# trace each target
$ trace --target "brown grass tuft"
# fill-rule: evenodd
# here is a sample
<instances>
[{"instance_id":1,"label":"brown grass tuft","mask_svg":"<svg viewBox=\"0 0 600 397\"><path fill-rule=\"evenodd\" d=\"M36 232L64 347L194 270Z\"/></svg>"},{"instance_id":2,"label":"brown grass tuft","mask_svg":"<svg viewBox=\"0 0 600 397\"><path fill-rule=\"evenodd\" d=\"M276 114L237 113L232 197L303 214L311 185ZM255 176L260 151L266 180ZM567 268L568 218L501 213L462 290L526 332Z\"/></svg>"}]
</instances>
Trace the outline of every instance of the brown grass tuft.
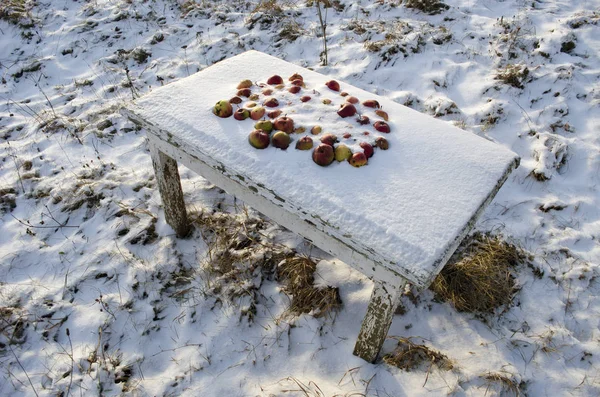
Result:
<instances>
[{"instance_id":1,"label":"brown grass tuft","mask_svg":"<svg viewBox=\"0 0 600 397\"><path fill-rule=\"evenodd\" d=\"M454 366L451 360L445 355L424 345L416 344L411 341L411 338L406 338L394 337L398 342L396 349L394 351L383 356L383 361L388 364L403 370L408 371L418 368L425 364L427 365L428 369L435 365L442 370L451 370Z\"/></svg>"},{"instance_id":2,"label":"brown grass tuft","mask_svg":"<svg viewBox=\"0 0 600 397\"><path fill-rule=\"evenodd\" d=\"M506 242L499 237L477 233L466 239L434 281L430 287L440 300L451 302L458 311L490 313L502 306L510 303L517 289L516 280L512 273L512 269L519 264L526 261L526 257L522 250L515 246Z\"/></svg>"},{"instance_id":3,"label":"brown grass tuft","mask_svg":"<svg viewBox=\"0 0 600 397\"><path fill-rule=\"evenodd\" d=\"M294 315L298 315L312 312L315 317L321 317L342 306L338 288L330 287L320 288L314 287L314 273L316 270L316 263L307 257L299 256L295 256L286 259L280 264L278 269L280 278L286 282L284 289L286 293L292 296L292 300L288 312Z\"/></svg>"},{"instance_id":4,"label":"brown grass tuft","mask_svg":"<svg viewBox=\"0 0 600 397\"><path fill-rule=\"evenodd\" d=\"M511 394L517 397L521 395L520 391L519 386L514 380L503 374L496 372L487 372L489 373L482 374L478 377L485 379L487 386L486 393L494 383L500 385L501 389L499 394L503 396L507 396Z\"/></svg>"}]
</instances>

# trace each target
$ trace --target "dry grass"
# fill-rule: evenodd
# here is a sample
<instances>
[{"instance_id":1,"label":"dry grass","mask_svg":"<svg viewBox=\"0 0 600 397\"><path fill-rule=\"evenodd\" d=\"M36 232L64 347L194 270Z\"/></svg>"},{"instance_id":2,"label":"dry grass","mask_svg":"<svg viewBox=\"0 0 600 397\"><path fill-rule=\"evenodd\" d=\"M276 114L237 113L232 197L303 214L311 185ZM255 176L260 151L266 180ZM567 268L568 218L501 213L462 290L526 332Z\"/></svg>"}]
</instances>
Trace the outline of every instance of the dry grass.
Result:
<instances>
[{"instance_id":1,"label":"dry grass","mask_svg":"<svg viewBox=\"0 0 600 397\"><path fill-rule=\"evenodd\" d=\"M499 391L499 395L505 396L514 395L515 397L519 397L521 395L520 392L519 385L512 379L503 374L496 372L488 372L479 376L486 381L486 395L490 388L495 384L500 386L501 390Z\"/></svg>"},{"instance_id":2,"label":"dry grass","mask_svg":"<svg viewBox=\"0 0 600 397\"><path fill-rule=\"evenodd\" d=\"M505 84L512 86L516 88L523 89L524 87L524 83L527 83L530 79L529 73L529 69L524 65L510 64L505 67L498 70L495 79L501 81Z\"/></svg>"},{"instance_id":3,"label":"dry grass","mask_svg":"<svg viewBox=\"0 0 600 397\"><path fill-rule=\"evenodd\" d=\"M416 344L409 338L404 338L396 337L398 343L394 351L383 356L383 361L388 364L403 370L408 371L423 367L425 364L429 370L434 365L442 370L450 370L454 368L452 361L445 355L424 345Z\"/></svg>"},{"instance_id":4,"label":"dry grass","mask_svg":"<svg viewBox=\"0 0 600 397\"><path fill-rule=\"evenodd\" d=\"M306 313L311 313L316 317L321 317L342 306L338 288L330 287L320 288L314 287L314 273L316 270L316 263L307 257L299 256L295 256L286 259L279 265L278 272L279 276L286 284L283 291L292 296L292 300L288 312L294 315L298 315Z\"/></svg>"},{"instance_id":5,"label":"dry grass","mask_svg":"<svg viewBox=\"0 0 600 397\"><path fill-rule=\"evenodd\" d=\"M416 9L430 15L434 15L439 14L449 9L449 6L442 2L438 0L404 0L404 6L408 8Z\"/></svg>"},{"instance_id":6,"label":"dry grass","mask_svg":"<svg viewBox=\"0 0 600 397\"><path fill-rule=\"evenodd\" d=\"M451 302L458 311L469 312L490 313L501 306L510 304L514 294L517 290L516 280L512 273L513 268L527 259L523 251L514 245L508 243L499 237L481 234L476 234L467 238L435 280L430 287L440 300Z\"/></svg>"},{"instance_id":7,"label":"dry grass","mask_svg":"<svg viewBox=\"0 0 600 397\"><path fill-rule=\"evenodd\" d=\"M31 9L35 4L35 2L30 0L2 0L0 3L0 19L5 20L12 23L17 24L22 20L30 17L30 13Z\"/></svg>"}]
</instances>

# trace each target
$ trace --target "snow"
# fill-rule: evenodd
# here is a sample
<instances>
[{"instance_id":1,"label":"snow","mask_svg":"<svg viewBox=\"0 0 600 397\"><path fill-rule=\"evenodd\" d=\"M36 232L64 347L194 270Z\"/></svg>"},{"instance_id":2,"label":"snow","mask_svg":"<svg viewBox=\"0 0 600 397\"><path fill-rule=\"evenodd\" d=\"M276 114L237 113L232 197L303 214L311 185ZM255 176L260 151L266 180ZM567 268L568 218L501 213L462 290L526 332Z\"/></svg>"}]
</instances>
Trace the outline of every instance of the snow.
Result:
<instances>
[{"instance_id":1,"label":"snow","mask_svg":"<svg viewBox=\"0 0 600 397\"><path fill-rule=\"evenodd\" d=\"M425 283L439 270L441 258L515 161L516 155L503 147L386 99L342 82L340 92L346 92L362 101L375 99L390 116L391 134L378 133L370 126L361 126L351 117L342 120L335 112L346 100L325 86L327 77L256 51L250 51L220 62L192 76L156 90L135 101L134 112L155 126L182 139L185 144L195 148L243 176L284 198L291 206L323 220L331 227L371 248L396 266L406 269L416 280ZM294 150L294 142L285 152L272 146L264 150L253 149L246 140L256 121L249 119L240 122L231 117L224 119L214 116L211 111L216 102L234 96L238 82L248 78L258 84L266 82L271 75L289 76L297 72L303 76L306 86L300 94L274 92L273 96L279 100L282 112L294 120L295 127L304 126L308 132L315 124L323 127L323 133L315 138L316 143L324 133L333 133L356 152L360 141L373 143L376 136L383 136L391 143L388 151L377 151L367 166L357 169L344 162L325 168L312 163L310 152ZM368 116L373 122L379 119L366 107L357 105L360 113ZM305 94L313 95L311 101L302 104L295 98ZM342 137L347 131L355 135L347 140ZM320 102L325 98L333 100L329 106ZM361 134L365 130L371 132L367 139ZM269 96L261 95L258 104ZM298 139L302 134L293 134L293 139Z\"/></svg>"},{"instance_id":2,"label":"snow","mask_svg":"<svg viewBox=\"0 0 600 397\"><path fill-rule=\"evenodd\" d=\"M497 373L516 383L522 396L600 395L600 191L600 41L598 31L600 2L449 0L450 10L432 17L392 1L341 0L344 9L327 8L328 67L320 64L322 39L315 9L304 2L277 1L284 11L257 8L259 1L96 0L92 2L39 0L26 2L30 14L19 26L0 17L0 341L0 394L13 396L100 395L267 396L271 395L470 396L515 394L485 376ZM476 231L499 233L532 254L531 264L514 269L520 287L513 304L490 315L460 313L425 290L415 298L401 297L406 313L395 315L388 336L411 337L455 360L452 372L425 367L405 372L382 362L369 364L351 355L373 284L358 272L263 218L260 243L282 245L317 259L317 284L337 286L344 306L333 315L317 318L308 314L291 318L284 313L290 301L276 278L256 272L216 274L210 270L209 232L198 225L192 237L179 240L166 224L149 157L145 133L119 114L117 109L137 98L253 48L436 118L471 135L486 138L519 156L522 160L475 226ZM194 214L230 213L256 220L259 215L188 169L180 167L185 198ZM419 138L393 131L390 151L376 153L370 164L357 170L337 165L317 171L322 175L366 175L382 168L396 150L405 150L398 140ZM509 65L527 66L529 73L518 89L496 78ZM247 151L247 156L289 159L295 151ZM130 51L142 48L152 54L139 64ZM231 297L224 292L243 284L242 295ZM576 46L571 52L561 52L562 43L573 40ZM127 367L132 371L128 381L115 383ZM298 153L300 164L312 169L310 158ZM383 354L393 351L395 340L384 343ZM282 32L297 33L295 40L280 36ZM249 318L250 303L255 304L254 319Z\"/></svg>"}]
</instances>

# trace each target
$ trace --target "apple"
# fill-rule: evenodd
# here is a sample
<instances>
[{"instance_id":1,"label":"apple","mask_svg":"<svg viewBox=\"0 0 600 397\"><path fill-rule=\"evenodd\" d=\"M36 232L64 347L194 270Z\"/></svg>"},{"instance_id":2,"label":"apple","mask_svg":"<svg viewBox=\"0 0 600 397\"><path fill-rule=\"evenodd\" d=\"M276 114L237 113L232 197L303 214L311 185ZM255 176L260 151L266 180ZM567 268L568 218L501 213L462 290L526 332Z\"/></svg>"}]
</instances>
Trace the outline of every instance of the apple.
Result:
<instances>
[{"instance_id":1,"label":"apple","mask_svg":"<svg viewBox=\"0 0 600 397\"><path fill-rule=\"evenodd\" d=\"M239 96L248 97L252 94L250 89L248 88L245 88L238 90L236 95Z\"/></svg>"},{"instance_id":2,"label":"apple","mask_svg":"<svg viewBox=\"0 0 600 397\"><path fill-rule=\"evenodd\" d=\"M300 86L300 87L304 86L304 84L303 80L299 79L298 79L291 81L291 84L294 86Z\"/></svg>"},{"instance_id":3,"label":"apple","mask_svg":"<svg viewBox=\"0 0 600 397\"><path fill-rule=\"evenodd\" d=\"M340 96L345 97L349 95L347 92L344 91L340 93Z\"/></svg>"},{"instance_id":4,"label":"apple","mask_svg":"<svg viewBox=\"0 0 600 397\"><path fill-rule=\"evenodd\" d=\"M233 115L234 119L239 120L244 120L250 117L250 113L248 109L240 108L236 110Z\"/></svg>"},{"instance_id":5,"label":"apple","mask_svg":"<svg viewBox=\"0 0 600 397\"><path fill-rule=\"evenodd\" d=\"M322 103L328 105L332 103L333 102L329 99L326 98L322 100Z\"/></svg>"},{"instance_id":6,"label":"apple","mask_svg":"<svg viewBox=\"0 0 600 397\"><path fill-rule=\"evenodd\" d=\"M333 146L336 141L337 143L337 139L336 135L332 134L325 134L320 138L321 143Z\"/></svg>"},{"instance_id":7,"label":"apple","mask_svg":"<svg viewBox=\"0 0 600 397\"><path fill-rule=\"evenodd\" d=\"M365 136L369 136L370 134L370 132L368 131L364 131L362 134Z\"/></svg>"},{"instance_id":8,"label":"apple","mask_svg":"<svg viewBox=\"0 0 600 397\"><path fill-rule=\"evenodd\" d=\"M360 115L356 120L360 125L366 125L370 123L370 118L364 115Z\"/></svg>"},{"instance_id":9,"label":"apple","mask_svg":"<svg viewBox=\"0 0 600 397\"><path fill-rule=\"evenodd\" d=\"M256 121L261 119L264 115L266 111L264 107L260 106L256 106L252 108L250 112L250 117L251 119Z\"/></svg>"},{"instance_id":10,"label":"apple","mask_svg":"<svg viewBox=\"0 0 600 397\"><path fill-rule=\"evenodd\" d=\"M300 98L301 102L307 102L311 100L311 97L307 95L303 96Z\"/></svg>"},{"instance_id":11,"label":"apple","mask_svg":"<svg viewBox=\"0 0 600 397\"><path fill-rule=\"evenodd\" d=\"M288 148L291 141L290 135L283 131L276 131L273 135L271 139L271 144L277 148L284 150Z\"/></svg>"},{"instance_id":12,"label":"apple","mask_svg":"<svg viewBox=\"0 0 600 397\"><path fill-rule=\"evenodd\" d=\"M290 93L295 94L301 91L301 87L299 86L293 86L288 89L288 90Z\"/></svg>"},{"instance_id":13,"label":"apple","mask_svg":"<svg viewBox=\"0 0 600 397\"><path fill-rule=\"evenodd\" d=\"M238 84L237 89L241 89L250 88L253 84L251 80L247 79L246 79L244 80L243 80Z\"/></svg>"},{"instance_id":14,"label":"apple","mask_svg":"<svg viewBox=\"0 0 600 397\"><path fill-rule=\"evenodd\" d=\"M267 79L267 84L272 85L276 85L283 84L284 81L283 80L281 76L277 75L274 75Z\"/></svg>"},{"instance_id":15,"label":"apple","mask_svg":"<svg viewBox=\"0 0 600 397\"><path fill-rule=\"evenodd\" d=\"M380 108L380 104L375 100L367 100L363 102L362 101L362 105L366 107L375 108Z\"/></svg>"},{"instance_id":16,"label":"apple","mask_svg":"<svg viewBox=\"0 0 600 397\"><path fill-rule=\"evenodd\" d=\"M357 98L353 96L350 96L346 98L346 102L353 104L355 104L359 102L358 98Z\"/></svg>"},{"instance_id":17,"label":"apple","mask_svg":"<svg viewBox=\"0 0 600 397\"><path fill-rule=\"evenodd\" d=\"M377 137L375 142L375 146L382 150L388 150L389 146L389 142L383 137Z\"/></svg>"},{"instance_id":18,"label":"apple","mask_svg":"<svg viewBox=\"0 0 600 397\"><path fill-rule=\"evenodd\" d=\"M240 104L242 101L242 99L237 96L232 97L229 101L232 104Z\"/></svg>"},{"instance_id":19,"label":"apple","mask_svg":"<svg viewBox=\"0 0 600 397\"><path fill-rule=\"evenodd\" d=\"M213 108L213 113L219 117L223 118L227 118L233 114L233 110L232 106L229 102L228 100L221 100L217 102Z\"/></svg>"},{"instance_id":20,"label":"apple","mask_svg":"<svg viewBox=\"0 0 600 397\"><path fill-rule=\"evenodd\" d=\"M356 114L356 109L353 104L346 103L339 109L337 113L339 116L343 118L350 117Z\"/></svg>"},{"instance_id":21,"label":"apple","mask_svg":"<svg viewBox=\"0 0 600 397\"><path fill-rule=\"evenodd\" d=\"M273 129L273 125L271 121L269 120L261 120L257 122L254 127L257 130L261 130L265 132L270 133Z\"/></svg>"},{"instance_id":22,"label":"apple","mask_svg":"<svg viewBox=\"0 0 600 397\"><path fill-rule=\"evenodd\" d=\"M330 80L325 83L325 84L328 88L334 91L338 91L339 93L340 87L340 86L338 82L334 80Z\"/></svg>"},{"instance_id":23,"label":"apple","mask_svg":"<svg viewBox=\"0 0 600 397\"><path fill-rule=\"evenodd\" d=\"M257 102L251 101L244 104L245 109L246 108L252 108L257 106L259 104L255 103Z\"/></svg>"},{"instance_id":24,"label":"apple","mask_svg":"<svg viewBox=\"0 0 600 397\"><path fill-rule=\"evenodd\" d=\"M272 108L275 107L279 106L279 103L277 99L273 97L267 97L263 103L264 106Z\"/></svg>"},{"instance_id":25,"label":"apple","mask_svg":"<svg viewBox=\"0 0 600 397\"><path fill-rule=\"evenodd\" d=\"M386 122L382 121L376 121L373 125L373 126L377 131L385 133L390 133L390 127Z\"/></svg>"},{"instance_id":26,"label":"apple","mask_svg":"<svg viewBox=\"0 0 600 397\"><path fill-rule=\"evenodd\" d=\"M268 147L270 142L269 135L265 132L261 130L254 130L249 134L248 139L250 145L258 149L264 149Z\"/></svg>"},{"instance_id":27,"label":"apple","mask_svg":"<svg viewBox=\"0 0 600 397\"><path fill-rule=\"evenodd\" d=\"M293 132L297 134L305 133L306 129L305 127L298 127L296 128L295 128Z\"/></svg>"},{"instance_id":28,"label":"apple","mask_svg":"<svg viewBox=\"0 0 600 397\"><path fill-rule=\"evenodd\" d=\"M276 118L273 123L274 127L274 129L283 131L287 133L292 133L294 130L294 123L292 119L286 116Z\"/></svg>"},{"instance_id":29,"label":"apple","mask_svg":"<svg viewBox=\"0 0 600 397\"><path fill-rule=\"evenodd\" d=\"M372 145L366 142L362 142L359 144L362 149L367 159L372 157L374 152Z\"/></svg>"},{"instance_id":30,"label":"apple","mask_svg":"<svg viewBox=\"0 0 600 397\"><path fill-rule=\"evenodd\" d=\"M249 99L255 101L259 99L259 95L257 94L253 94L249 96Z\"/></svg>"},{"instance_id":31,"label":"apple","mask_svg":"<svg viewBox=\"0 0 600 397\"><path fill-rule=\"evenodd\" d=\"M313 151L312 158L315 163L321 166L327 166L333 162L334 158L334 150L332 146L324 144L320 144L320 145L316 147Z\"/></svg>"},{"instance_id":32,"label":"apple","mask_svg":"<svg viewBox=\"0 0 600 397\"><path fill-rule=\"evenodd\" d=\"M280 90L284 88L286 86L283 84L278 84L274 86L276 89Z\"/></svg>"},{"instance_id":33,"label":"apple","mask_svg":"<svg viewBox=\"0 0 600 397\"><path fill-rule=\"evenodd\" d=\"M347 132L348 133L343 134L343 138L348 139L352 136L351 134Z\"/></svg>"},{"instance_id":34,"label":"apple","mask_svg":"<svg viewBox=\"0 0 600 397\"><path fill-rule=\"evenodd\" d=\"M352 155L352 156L348 161L353 167L357 167L357 168L368 164L367 158L363 152L357 152Z\"/></svg>"},{"instance_id":35,"label":"apple","mask_svg":"<svg viewBox=\"0 0 600 397\"><path fill-rule=\"evenodd\" d=\"M322 127L318 126L315 126L311 128L311 134L316 135L320 134L322 131Z\"/></svg>"},{"instance_id":36,"label":"apple","mask_svg":"<svg viewBox=\"0 0 600 397\"><path fill-rule=\"evenodd\" d=\"M386 112L382 110L377 110L376 109L375 114L381 117L386 121L390 120L388 115L387 112Z\"/></svg>"},{"instance_id":37,"label":"apple","mask_svg":"<svg viewBox=\"0 0 600 397\"><path fill-rule=\"evenodd\" d=\"M268 96L272 94L273 92L273 90L269 88L267 88L262 91L262 93L263 95Z\"/></svg>"},{"instance_id":38,"label":"apple","mask_svg":"<svg viewBox=\"0 0 600 397\"><path fill-rule=\"evenodd\" d=\"M303 82L303 77L299 74L297 73L295 73L291 76L290 76L288 80L291 81L298 80L302 80Z\"/></svg>"},{"instance_id":39,"label":"apple","mask_svg":"<svg viewBox=\"0 0 600 397\"><path fill-rule=\"evenodd\" d=\"M278 110L273 110L268 112L267 115L269 118L274 119L278 117L282 112L281 110L277 109Z\"/></svg>"},{"instance_id":40,"label":"apple","mask_svg":"<svg viewBox=\"0 0 600 397\"><path fill-rule=\"evenodd\" d=\"M345 161L349 160L352 156L352 152L349 147L343 144L339 144L334 148L335 159L339 162Z\"/></svg>"},{"instance_id":41,"label":"apple","mask_svg":"<svg viewBox=\"0 0 600 397\"><path fill-rule=\"evenodd\" d=\"M304 136L297 141L296 145L296 149L301 150L309 150L313 148L313 142L312 138L308 136Z\"/></svg>"}]
</instances>

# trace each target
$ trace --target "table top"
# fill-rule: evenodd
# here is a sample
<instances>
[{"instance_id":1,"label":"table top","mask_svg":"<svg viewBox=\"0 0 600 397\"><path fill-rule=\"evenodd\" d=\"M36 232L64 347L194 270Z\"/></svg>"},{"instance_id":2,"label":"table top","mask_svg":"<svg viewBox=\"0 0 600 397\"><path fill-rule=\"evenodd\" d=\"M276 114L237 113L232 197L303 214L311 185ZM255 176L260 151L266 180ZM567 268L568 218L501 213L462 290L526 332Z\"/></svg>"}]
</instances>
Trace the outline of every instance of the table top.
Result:
<instances>
[{"instance_id":1,"label":"table top","mask_svg":"<svg viewBox=\"0 0 600 397\"><path fill-rule=\"evenodd\" d=\"M342 235L362 243L384 257L391 267L397 266L412 281L424 287L438 273L461 236L518 162L518 157L508 149L439 120L413 110L384 97L375 95L340 81L341 89L362 100L375 99L389 115L390 134L377 133L369 126L361 126L352 118L342 119L334 112L345 99L324 85L328 77L256 51L249 51L220 62L193 75L153 91L128 106L130 111L247 178L268 189L304 211L325 222ZM355 151L359 141L384 136L389 142L389 151L377 150L366 166L356 169L345 162L321 168L311 160L311 151L295 150L294 141L286 151L271 146L263 150L255 149L248 144L248 133L254 129L254 120L237 121L233 117L219 118L211 113L216 101L233 97L239 82L244 79L263 83L274 74L282 76L289 88L288 76L299 72L307 85L302 92L313 97L310 101L290 107L286 99L290 94L283 90L278 94L283 112L294 119L296 126L322 125L325 132L333 132L339 136L348 131L353 137L345 141ZM322 103L323 98L333 99L332 109ZM311 133L292 134L293 141ZM362 135L363 130L370 130L370 136Z\"/></svg>"}]
</instances>

